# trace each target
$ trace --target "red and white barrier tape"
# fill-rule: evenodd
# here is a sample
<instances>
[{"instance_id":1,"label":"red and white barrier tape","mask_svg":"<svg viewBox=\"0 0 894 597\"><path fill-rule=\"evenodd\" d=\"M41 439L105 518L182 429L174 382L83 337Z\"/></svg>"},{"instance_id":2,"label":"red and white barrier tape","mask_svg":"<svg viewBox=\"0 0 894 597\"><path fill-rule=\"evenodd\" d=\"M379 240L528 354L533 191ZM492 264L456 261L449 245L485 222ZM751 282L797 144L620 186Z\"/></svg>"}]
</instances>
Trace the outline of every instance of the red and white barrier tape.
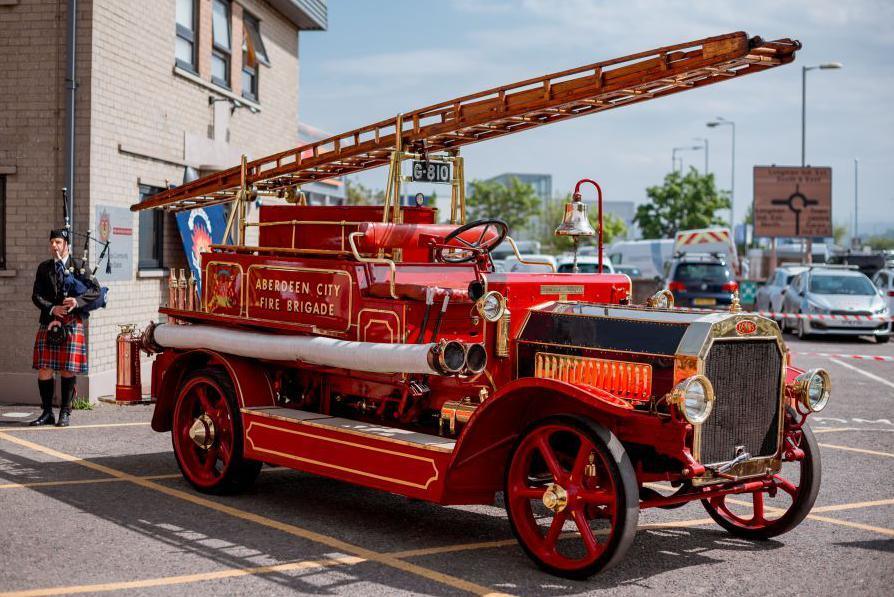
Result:
<instances>
[{"instance_id":1,"label":"red and white barrier tape","mask_svg":"<svg viewBox=\"0 0 894 597\"><path fill-rule=\"evenodd\" d=\"M818 356L830 358L845 358L876 361L881 362L894 362L894 356L869 355L849 354L818 352L794 352L791 354L798 356Z\"/></svg>"},{"instance_id":2,"label":"red and white barrier tape","mask_svg":"<svg viewBox=\"0 0 894 597\"><path fill-rule=\"evenodd\" d=\"M870 315L841 315L819 314L788 313L764 311L742 311L741 314L752 314L774 319L799 319L825 321L842 321L885 322L894 321L891 317L876 316ZM709 313L728 313L728 310L708 309L684 307L680 307L681 310Z\"/></svg>"}]
</instances>

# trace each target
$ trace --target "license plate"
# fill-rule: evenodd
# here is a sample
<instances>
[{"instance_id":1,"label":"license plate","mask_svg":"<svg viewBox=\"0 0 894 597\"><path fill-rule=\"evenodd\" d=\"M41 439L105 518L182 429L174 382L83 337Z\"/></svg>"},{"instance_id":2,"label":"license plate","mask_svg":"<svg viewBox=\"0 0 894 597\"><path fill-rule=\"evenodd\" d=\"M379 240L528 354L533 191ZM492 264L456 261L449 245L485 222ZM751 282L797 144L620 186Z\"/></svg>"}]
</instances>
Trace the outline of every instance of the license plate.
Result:
<instances>
[{"instance_id":1,"label":"license plate","mask_svg":"<svg viewBox=\"0 0 894 597\"><path fill-rule=\"evenodd\" d=\"M712 306L716 305L716 298L693 298L693 304L697 306Z\"/></svg>"},{"instance_id":2,"label":"license plate","mask_svg":"<svg viewBox=\"0 0 894 597\"><path fill-rule=\"evenodd\" d=\"M425 182L447 184L451 184L451 168L449 163L434 161L417 161L413 161L412 178L413 182Z\"/></svg>"},{"instance_id":3,"label":"license plate","mask_svg":"<svg viewBox=\"0 0 894 597\"><path fill-rule=\"evenodd\" d=\"M827 323L832 326L849 327L874 327L873 322L869 321L832 319Z\"/></svg>"}]
</instances>

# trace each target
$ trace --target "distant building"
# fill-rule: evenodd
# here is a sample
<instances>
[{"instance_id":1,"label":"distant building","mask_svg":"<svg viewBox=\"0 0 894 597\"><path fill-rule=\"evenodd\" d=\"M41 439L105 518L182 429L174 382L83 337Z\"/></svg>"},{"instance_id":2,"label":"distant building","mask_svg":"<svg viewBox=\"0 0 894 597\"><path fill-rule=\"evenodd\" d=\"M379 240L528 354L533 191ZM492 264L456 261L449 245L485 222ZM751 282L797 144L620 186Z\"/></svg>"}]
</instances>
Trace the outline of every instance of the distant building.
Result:
<instances>
[{"instance_id":1,"label":"distant building","mask_svg":"<svg viewBox=\"0 0 894 597\"><path fill-rule=\"evenodd\" d=\"M504 173L486 180L485 182L495 182L508 187L513 178L518 179L520 183L526 184L532 187L537 195L544 201L549 201L552 197L552 176L548 174L510 173Z\"/></svg>"},{"instance_id":2,"label":"distant building","mask_svg":"<svg viewBox=\"0 0 894 597\"><path fill-rule=\"evenodd\" d=\"M295 147L298 128L299 66L298 39L306 31L327 29L326 0L185 0L157 2L82 0L77 5L75 41L76 87L72 170L75 230L107 231L115 239L110 252L114 271L98 270L99 281L110 288L109 307L91 315L88 327L90 373L78 379L78 394L92 398L114 393L118 324L133 323L141 327L158 318L169 270L188 266L174 214L158 211L130 212L129 206L174 184L238 164L243 153L252 158ZM30 299L36 265L47 257L48 230L63 224L60 190L67 182L67 11L66 0L0 1L0 82L0 256L0 294L4 303L4 342L0 350L1 401L38 402L31 356L38 313ZM144 391L149 387L148 360L144 360ZM80 257L84 240L78 239L72 250Z\"/></svg>"},{"instance_id":3,"label":"distant building","mask_svg":"<svg viewBox=\"0 0 894 597\"><path fill-rule=\"evenodd\" d=\"M494 182L509 187L513 178L518 179L520 183L530 185L541 200L541 213L543 213L548 202L552 200L552 176L548 174L516 173L504 173L486 180L483 182ZM543 232L542 228L553 224L542 222L539 216L531 219L529 229L513 231L513 236L519 240L537 236ZM468 185L467 194L472 195L472 186Z\"/></svg>"}]
</instances>

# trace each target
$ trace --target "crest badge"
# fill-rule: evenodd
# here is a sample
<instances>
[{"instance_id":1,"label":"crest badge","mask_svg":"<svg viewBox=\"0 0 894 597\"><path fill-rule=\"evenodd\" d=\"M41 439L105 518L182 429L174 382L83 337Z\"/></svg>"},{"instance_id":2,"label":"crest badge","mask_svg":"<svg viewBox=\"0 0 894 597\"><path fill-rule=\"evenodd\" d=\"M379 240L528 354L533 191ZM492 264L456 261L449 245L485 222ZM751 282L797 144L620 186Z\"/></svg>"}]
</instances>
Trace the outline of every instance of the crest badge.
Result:
<instances>
[{"instance_id":1,"label":"crest badge","mask_svg":"<svg viewBox=\"0 0 894 597\"><path fill-rule=\"evenodd\" d=\"M757 326L755 322L748 320L742 320L737 323L735 327L735 332L739 335L745 336L754 334L757 330Z\"/></svg>"}]
</instances>

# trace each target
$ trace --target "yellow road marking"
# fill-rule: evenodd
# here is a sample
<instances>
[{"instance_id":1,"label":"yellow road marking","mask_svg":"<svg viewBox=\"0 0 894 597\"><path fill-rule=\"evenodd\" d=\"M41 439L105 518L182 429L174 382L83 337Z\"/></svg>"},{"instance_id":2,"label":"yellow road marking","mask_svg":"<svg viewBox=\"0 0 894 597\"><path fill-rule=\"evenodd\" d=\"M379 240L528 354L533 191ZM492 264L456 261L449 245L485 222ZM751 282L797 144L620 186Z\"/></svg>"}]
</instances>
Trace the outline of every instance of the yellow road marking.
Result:
<instances>
[{"instance_id":1,"label":"yellow road marking","mask_svg":"<svg viewBox=\"0 0 894 597\"><path fill-rule=\"evenodd\" d=\"M12 489L74 485L104 483L122 482L128 480L115 477L106 477L95 479L85 479L61 481L53 481L22 483L12 483L0 484L0 489ZM142 476L137 477L148 480L164 480L169 479L182 478L182 474L178 473L166 474ZM294 469L276 466L277 467L266 467L261 470L261 474L283 471L294 471Z\"/></svg>"},{"instance_id":2,"label":"yellow road marking","mask_svg":"<svg viewBox=\"0 0 894 597\"><path fill-rule=\"evenodd\" d=\"M0 433L29 431L62 431L83 429L121 427L138 426L149 426L150 422L131 422L129 423L116 423L98 424L74 425L67 427L56 427L52 425L31 427L30 426L16 427L0 427Z\"/></svg>"},{"instance_id":3,"label":"yellow road marking","mask_svg":"<svg viewBox=\"0 0 894 597\"><path fill-rule=\"evenodd\" d=\"M806 518L823 522L865 530L888 536L894 537L894 529L890 529L822 516L814 514L814 512L822 512L837 511L885 505L894 504L894 500L879 500L872 502L861 502L822 507L813 509ZM765 505L764 509L769 512L777 514L783 514L787 510ZM733 499L728 499L732 503L745 506L752 506L751 502Z\"/></svg>"},{"instance_id":4,"label":"yellow road marking","mask_svg":"<svg viewBox=\"0 0 894 597\"><path fill-rule=\"evenodd\" d=\"M0 593L0 597L39 597L94 592L100 592L176 585L231 578L319 568L331 566L349 566L369 561L352 555L318 560L293 562L275 565L240 568L233 568L203 573L127 581L33 589ZM391 552L383 554L400 559L482 549L489 549L518 545L515 539L497 540ZM697 519L640 525L638 530L697 526L715 523L709 518Z\"/></svg>"},{"instance_id":5,"label":"yellow road marking","mask_svg":"<svg viewBox=\"0 0 894 597\"><path fill-rule=\"evenodd\" d=\"M820 447L836 449L872 455L887 457L894 457L894 453L883 452L879 451L870 450L838 445L819 443Z\"/></svg>"},{"instance_id":6,"label":"yellow road marking","mask_svg":"<svg viewBox=\"0 0 894 597\"><path fill-rule=\"evenodd\" d=\"M60 486L90 484L107 483L122 482L126 479L111 477L113 478L104 477L106 478L57 481L34 482L26 483L12 483L0 484L0 489L13 489ZM176 478L182 477L180 474L166 474L162 475L141 476L140 479L151 480L158 480Z\"/></svg>"},{"instance_id":7,"label":"yellow road marking","mask_svg":"<svg viewBox=\"0 0 894 597\"><path fill-rule=\"evenodd\" d=\"M881 506L890 505L894 505L894 499L883 499L874 501L858 502L846 504L832 505L812 508L811 513L829 512L846 510Z\"/></svg>"},{"instance_id":8,"label":"yellow road marking","mask_svg":"<svg viewBox=\"0 0 894 597\"><path fill-rule=\"evenodd\" d=\"M93 462L17 437L0 433L0 438L15 444L122 479L151 490L246 521L251 522L330 547L337 550L442 584L478 595L498 595L490 588L456 577L407 562L373 550L361 547L336 538L235 508L185 491L163 485Z\"/></svg>"},{"instance_id":9,"label":"yellow road marking","mask_svg":"<svg viewBox=\"0 0 894 597\"><path fill-rule=\"evenodd\" d=\"M877 533L891 537L894 537L894 529L885 528L844 520L810 514L807 518L811 519L854 528Z\"/></svg>"},{"instance_id":10,"label":"yellow road marking","mask_svg":"<svg viewBox=\"0 0 894 597\"><path fill-rule=\"evenodd\" d=\"M128 581L69 586L53 587L6 592L0 593L0 597L39 597L94 592L99 592L176 585L223 579L301 570L315 569L328 566L351 565L366 561L361 558L348 556L320 560L293 562L276 565L261 566L246 568L233 568L203 573Z\"/></svg>"}]
</instances>

